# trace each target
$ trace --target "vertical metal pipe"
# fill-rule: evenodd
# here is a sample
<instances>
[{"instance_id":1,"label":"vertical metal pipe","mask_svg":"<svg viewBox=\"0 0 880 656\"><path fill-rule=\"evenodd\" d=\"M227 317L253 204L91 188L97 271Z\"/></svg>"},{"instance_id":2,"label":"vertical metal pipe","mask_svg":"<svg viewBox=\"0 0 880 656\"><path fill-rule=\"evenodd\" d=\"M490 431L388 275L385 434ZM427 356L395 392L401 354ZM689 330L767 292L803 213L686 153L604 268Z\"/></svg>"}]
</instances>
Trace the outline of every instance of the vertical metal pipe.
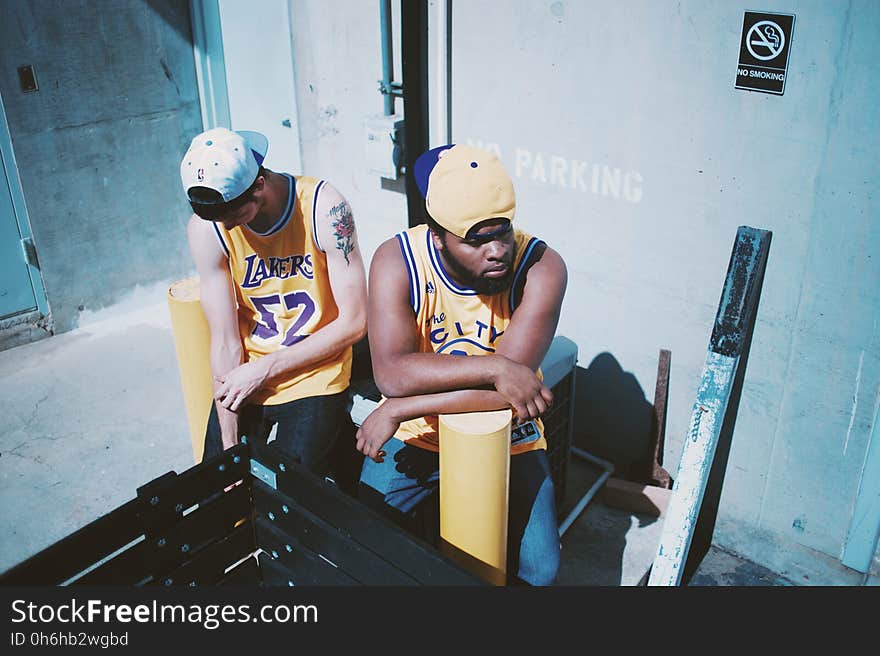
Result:
<instances>
[{"instance_id":1,"label":"vertical metal pipe","mask_svg":"<svg viewBox=\"0 0 880 656\"><path fill-rule=\"evenodd\" d=\"M400 3L402 62L402 89L404 121L404 164L406 172L411 171L415 160L419 155L428 149L429 132L428 83L428 0L407 0ZM408 213L408 223L410 227L424 223L427 217L424 198L420 192L412 175L405 175L405 184Z\"/></svg>"},{"instance_id":2,"label":"vertical metal pipe","mask_svg":"<svg viewBox=\"0 0 880 656\"><path fill-rule=\"evenodd\" d=\"M392 40L391 17L391 0L380 0L381 44L382 42L382 80L384 100L384 114L387 116L394 114L394 97L391 92L391 85L393 77Z\"/></svg>"},{"instance_id":3,"label":"vertical metal pipe","mask_svg":"<svg viewBox=\"0 0 880 656\"><path fill-rule=\"evenodd\" d=\"M605 470L586 493L582 496L576 505L559 525L558 533L561 538L583 511L598 491L612 474L614 470L614 465L610 462L597 457L590 453L576 447L570 447L571 454L578 457L589 461L601 467ZM572 394L570 401L573 409L575 402L574 394ZM571 412L572 418L569 422L573 422L573 410ZM572 377L576 373L572 371ZM571 386L574 387L574 381Z\"/></svg>"},{"instance_id":4,"label":"vertical metal pipe","mask_svg":"<svg viewBox=\"0 0 880 656\"><path fill-rule=\"evenodd\" d=\"M875 414L870 439L862 467L861 477L841 560L843 564L858 571L864 572L866 577L870 574L871 562L880 538L880 403L875 407Z\"/></svg>"},{"instance_id":5,"label":"vertical metal pipe","mask_svg":"<svg viewBox=\"0 0 880 656\"><path fill-rule=\"evenodd\" d=\"M430 76L433 76L430 97L431 134L429 141L431 145L439 145L451 143L451 94L450 90L451 70L450 46L451 32L451 0L435 0L429 26L430 58L431 56Z\"/></svg>"}]
</instances>

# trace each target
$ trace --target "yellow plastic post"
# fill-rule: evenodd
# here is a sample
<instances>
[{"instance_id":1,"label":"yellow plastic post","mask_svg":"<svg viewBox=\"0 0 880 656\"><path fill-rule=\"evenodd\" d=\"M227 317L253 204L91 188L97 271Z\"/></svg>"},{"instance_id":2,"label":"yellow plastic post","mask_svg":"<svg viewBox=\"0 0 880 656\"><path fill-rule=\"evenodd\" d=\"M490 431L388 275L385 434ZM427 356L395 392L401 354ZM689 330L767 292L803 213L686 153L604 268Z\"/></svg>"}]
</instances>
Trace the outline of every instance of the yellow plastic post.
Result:
<instances>
[{"instance_id":1,"label":"yellow plastic post","mask_svg":"<svg viewBox=\"0 0 880 656\"><path fill-rule=\"evenodd\" d=\"M506 580L507 538L511 425L512 414L510 410L487 412L439 415L440 462L440 530L442 550L462 566L495 585L504 585Z\"/></svg>"},{"instance_id":2,"label":"yellow plastic post","mask_svg":"<svg viewBox=\"0 0 880 656\"><path fill-rule=\"evenodd\" d=\"M204 449L204 441L208 418L213 400L213 381L210 366L210 331L200 302L199 279L195 277L174 282L168 290L168 302L170 311L173 335L189 427L194 459L196 463L201 461Z\"/></svg>"}]
</instances>

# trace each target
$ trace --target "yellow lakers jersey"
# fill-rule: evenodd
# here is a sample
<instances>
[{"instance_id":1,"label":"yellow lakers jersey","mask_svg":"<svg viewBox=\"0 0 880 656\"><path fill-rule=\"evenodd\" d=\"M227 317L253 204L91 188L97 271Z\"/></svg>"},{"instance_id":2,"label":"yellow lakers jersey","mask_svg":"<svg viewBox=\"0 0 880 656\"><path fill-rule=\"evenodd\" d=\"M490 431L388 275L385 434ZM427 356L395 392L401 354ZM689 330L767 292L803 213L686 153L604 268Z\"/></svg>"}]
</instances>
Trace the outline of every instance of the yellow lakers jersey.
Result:
<instances>
[{"instance_id":1,"label":"yellow lakers jersey","mask_svg":"<svg viewBox=\"0 0 880 656\"><path fill-rule=\"evenodd\" d=\"M244 224L227 231L219 221L212 223L228 259L237 297L239 329L248 362L301 341L336 318L339 312L330 287L325 253L317 239L315 201L324 182L310 177L284 175L288 180L288 203L279 220L267 232L259 233ZM351 365L351 346L325 361L253 396L252 403L274 405L305 397L331 394L343 391L349 386Z\"/></svg>"},{"instance_id":2,"label":"yellow lakers jersey","mask_svg":"<svg viewBox=\"0 0 880 656\"><path fill-rule=\"evenodd\" d=\"M420 351L466 356L478 356L494 353L501 341L517 304L516 292L523 273L538 246L543 241L515 229L515 245L514 274L510 289L493 295L479 295L473 290L460 287L444 269L440 256L434 245L428 226L423 224L396 234L409 278L410 300L420 335L419 346ZM438 425L437 416L427 416L402 423L395 436L409 444L439 452ZM530 430L512 441L511 454L546 448L542 422L537 420L538 434Z\"/></svg>"}]
</instances>

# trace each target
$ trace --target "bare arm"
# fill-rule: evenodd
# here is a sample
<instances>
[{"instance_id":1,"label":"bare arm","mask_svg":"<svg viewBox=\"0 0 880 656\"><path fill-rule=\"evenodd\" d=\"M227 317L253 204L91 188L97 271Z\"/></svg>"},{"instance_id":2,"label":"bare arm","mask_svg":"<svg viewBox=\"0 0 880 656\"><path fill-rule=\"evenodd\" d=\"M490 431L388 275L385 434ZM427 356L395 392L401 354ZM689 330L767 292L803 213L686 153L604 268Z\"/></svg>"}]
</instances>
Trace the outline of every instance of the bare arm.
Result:
<instances>
[{"instance_id":1,"label":"bare arm","mask_svg":"<svg viewBox=\"0 0 880 656\"><path fill-rule=\"evenodd\" d=\"M529 367L510 358L500 354L466 358L450 355L419 352L419 337L409 301L408 278L402 274L405 266L396 238L381 244L373 258L370 275L369 314L368 321L372 364L377 386L386 397L405 397L457 390L493 388L501 392L520 416L527 417L540 415L552 398Z\"/></svg>"},{"instance_id":2,"label":"bare arm","mask_svg":"<svg viewBox=\"0 0 880 656\"><path fill-rule=\"evenodd\" d=\"M356 448L366 456L378 461L382 459L380 449L397 431L402 422L427 415L473 412L510 408L510 404L503 396L492 390L459 390L417 396L389 398L370 414L359 428L356 435Z\"/></svg>"},{"instance_id":3,"label":"bare arm","mask_svg":"<svg viewBox=\"0 0 880 656\"><path fill-rule=\"evenodd\" d=\"M495 355L465 358L435 354L415 353L418 337L408 302L408 283L405 277L391 275L375 257L371 275L370 322L371 348L375 373L388 377L381 382L394 381L394 373L398 373L395 389L420 390L388 399L364 421L357 434L357 448L370 458L379 459L381 446L394 435L402 421L431 414L483 411L512 407L520 420L536 417L544 412L552 396L526 397L518 403L513 402L522 391L520 379L513 375L504 377L505 368L515 374L525 370L537 381L532 371L539 367L555 334L567 281L567 272L562 258L550 248L543 247L536 260L527 272L521 300ZM387 249L382 256L397 266L403 267L402 255L388 247L387 241L379 250ZM496 390L468 389L468 381L489 380ZM435 391L451 383L464 388L453 391ZM494 366L500 367L502 377L494 376ZM467 367L475 365L483 371L471 372ZM374 324L379 338L374 340Z\"/></svg>"},{"instance_id":4,"label":"bare arm","mask_svg":"<svg viewBox=\"0 0 880 656\"><path fill-rule=\"evenodd\" d=\"M217 379L240 365L243 357L243 350L238 328L234 291L226 257L210 222L193 215L188 223L187 232L190 249L200 280L200 301L210 329L210 364L214 380L215 398L219 385ZM223 448L229 448L238 443L238 415L224 407L221 403L215 401L221 430Z\"/></svg>"},{"instance_id":5,"label":"bare arm","mask_svg":"<svg viewBox=\"0 0 880 656\"><path fill-rule=\"evenodd\" d=\"M555 250L542 245L538 258L526 273L525 283L521 299L498 347L497 353L537 370L544 358L556 332L562 304L567 284L567 271L563 260Z\"/></svg>"},{"instance_id":6,"label":"bare arm","mask_svg":"<svg viewBox=\"0 0 880 656\"><path fill-rule=\"evenodd\" d=\"M320 193L316 206L318 241L325 250L330 284L338 310L337 317L305 339L269 354L257 360L242 365L223 378L218 397L225 407L235 411L254 393L274 381L284 380L308 369L360 340L366 332L366 285L364 269L350 206L338 191L326 183Z\"/></svg>"}]
</instances>

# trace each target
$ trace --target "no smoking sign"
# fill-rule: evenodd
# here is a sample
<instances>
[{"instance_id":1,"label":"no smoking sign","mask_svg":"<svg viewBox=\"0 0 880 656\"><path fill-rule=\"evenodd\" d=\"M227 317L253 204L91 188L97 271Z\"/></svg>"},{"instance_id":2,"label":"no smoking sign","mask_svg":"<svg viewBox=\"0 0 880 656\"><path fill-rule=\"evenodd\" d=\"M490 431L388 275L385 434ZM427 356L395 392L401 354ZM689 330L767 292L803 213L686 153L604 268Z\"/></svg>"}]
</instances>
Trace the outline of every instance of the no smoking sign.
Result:
<instances>
[{"instance_id":1,"label":"no smoking sign","mask_svg":"<svg viewBox=\"0 0 880 656\"><path fill-rule=\"evenodd\" d=\"M744 17L735 88L783 95L795 15L777 14L750 12L745 12Z\"/></svg>"}]
</instances>

